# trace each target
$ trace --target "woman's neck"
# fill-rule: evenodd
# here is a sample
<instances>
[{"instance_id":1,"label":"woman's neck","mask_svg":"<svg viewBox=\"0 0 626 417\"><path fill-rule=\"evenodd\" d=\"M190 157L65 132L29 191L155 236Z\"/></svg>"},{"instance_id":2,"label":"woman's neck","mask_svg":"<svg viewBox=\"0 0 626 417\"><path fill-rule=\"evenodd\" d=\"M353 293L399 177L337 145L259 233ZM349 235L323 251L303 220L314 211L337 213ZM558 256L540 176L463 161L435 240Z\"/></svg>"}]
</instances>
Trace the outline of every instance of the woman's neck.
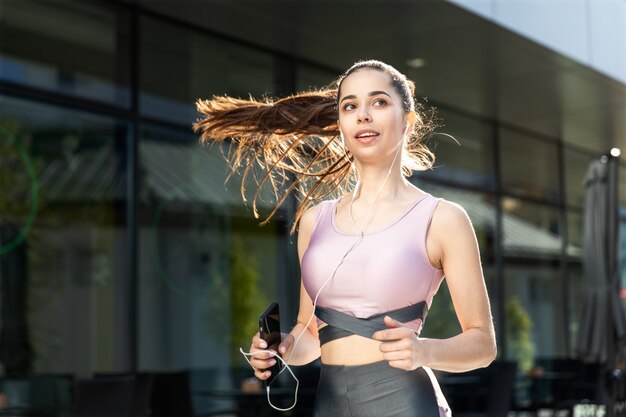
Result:
<instances>
[{"instance_id":1,"label":"woman's neck","mask_svg":"<svg viewBox=\"0 0 626 417\"><path fill-rule=\"evenodd\" d=\"M411 186L409 182L404 179L399 169L391 172L385 183L385 178L387 174L388 168L383 170L367 169L359 175L360 181L359 188L354 201L361 201L367 204L371 204L375 201L398 199L405 194Z\"/></svg>"}]
</instances>

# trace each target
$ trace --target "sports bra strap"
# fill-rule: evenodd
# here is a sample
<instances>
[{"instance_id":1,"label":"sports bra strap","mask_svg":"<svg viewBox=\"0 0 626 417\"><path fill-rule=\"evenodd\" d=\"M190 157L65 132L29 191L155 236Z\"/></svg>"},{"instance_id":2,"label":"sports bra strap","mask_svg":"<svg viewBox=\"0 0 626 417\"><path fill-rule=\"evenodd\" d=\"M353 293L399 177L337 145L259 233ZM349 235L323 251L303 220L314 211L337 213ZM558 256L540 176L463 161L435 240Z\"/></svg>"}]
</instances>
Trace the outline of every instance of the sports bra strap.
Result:
<instances>
[{"instance_id":1,"label":"sports bra strap","mask_svg":"<svg viewBox=\"0 0 626 417\"><path fill-rule=\"evenodd\" d=\"M419 319L423 321L426 317L428 309L425 300L419 303L398 309L374 315L367 318L358 318L348 314L332 309L319 306L316 306L315 311L317 318L328 324L319 331L320 345L336 339L356 334L369 338L377 331L388 328L384 321L384 317L388 316L400 322L407 322Z\"/></svg>"}]
</instances>

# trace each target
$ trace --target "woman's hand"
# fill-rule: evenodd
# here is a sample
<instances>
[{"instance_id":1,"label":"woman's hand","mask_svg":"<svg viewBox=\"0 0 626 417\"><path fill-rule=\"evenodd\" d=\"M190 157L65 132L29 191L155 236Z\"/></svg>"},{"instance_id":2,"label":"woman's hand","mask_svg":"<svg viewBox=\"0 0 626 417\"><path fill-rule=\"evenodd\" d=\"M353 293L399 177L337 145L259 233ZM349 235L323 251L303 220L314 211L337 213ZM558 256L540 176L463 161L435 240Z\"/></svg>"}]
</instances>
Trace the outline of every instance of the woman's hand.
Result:
<instances>
[{"instance_id":1,"label":"woman's hand","mask_svg":"<svg viewBox=\"0 0 626 417\"><path fill-rule=\"evenodd\" d=\"M387 360L390 366L410 371L422 366L426 363L426 343L424 339L419 339L412 329L406 326L402 323L387 316L385 316L384 320L389 329L378 331L373 334L373 339L383 341L380 345L380 349L383 353L384 360Z\"/></svg>"},{"instance_id":2,"label":"woman's hand","mask_svg":"<svg viewBox=\"0 0 626 417\"><path fill-rule=\"evenodd\" d=\"M275 355L271 353L261 351L268 350L274 352L276 351L267 348L267 344L260 336L259 331L253 337L249 352L254 355L250 357L250 363L254 370L254 375L261 380L265 380L270 377L271 373L268 369L281 359L274 358ZM290 351L293 345L294 339L293 335L282 333L281 336L282 340L279 346L279 352L282 358L286 353ZM286 355L287 359L291 355Z\"/></svg>"}]
</instances>

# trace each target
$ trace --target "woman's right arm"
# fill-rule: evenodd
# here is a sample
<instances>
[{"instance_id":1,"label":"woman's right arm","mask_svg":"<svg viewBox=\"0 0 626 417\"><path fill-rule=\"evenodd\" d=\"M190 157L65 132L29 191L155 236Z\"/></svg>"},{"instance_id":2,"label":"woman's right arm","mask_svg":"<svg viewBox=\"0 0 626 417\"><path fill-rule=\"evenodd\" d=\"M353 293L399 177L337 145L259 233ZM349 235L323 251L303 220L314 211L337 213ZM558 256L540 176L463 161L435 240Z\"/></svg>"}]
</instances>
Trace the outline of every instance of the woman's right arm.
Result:
<instances>
[{"instance_id":1,"label":"woman's right arm","mask_svg":"<svg viewBox=\"0 0 626 417\"><path fill-rule=\"evenodd\" d=\"M320 349L316 317L312 318L308 326L306 326L313 313L313 304L300 279L300 299L297 323L288 335L284 336L279 348L282 357L291 365L302 365L312 362L320 356ZM297 242L299 259L301 265L303 256L308 246L313 228L315 219L321 204L317 204L304 212L299 221L298 236ZM269 378L269 371L262 370L273 365L271 355L262 353L251 358L251 365L257 369L254 375L263 380ZM260 339L258 332L254 337L250 352L266 348L265 342ZM293 343L302 334L294 350L292 351Z\"/></svg>"}]
</instances>

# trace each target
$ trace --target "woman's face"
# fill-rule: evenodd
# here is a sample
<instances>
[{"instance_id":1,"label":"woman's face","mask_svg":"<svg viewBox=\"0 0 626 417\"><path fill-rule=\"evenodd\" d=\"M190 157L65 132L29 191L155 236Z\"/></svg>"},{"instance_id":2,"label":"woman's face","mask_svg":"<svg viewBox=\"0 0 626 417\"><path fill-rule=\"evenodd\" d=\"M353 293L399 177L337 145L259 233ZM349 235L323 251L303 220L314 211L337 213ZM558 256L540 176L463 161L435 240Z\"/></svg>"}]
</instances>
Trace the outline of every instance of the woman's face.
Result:
<instances>
[{"instance_id":1,"label":"woman's face","mask_svg":"<svg viewBox=\"0 0 626 417\"><path fill-rule=\"evenodd\" d=\"M402 100L391 84L391 78L387 73L373 69L360 69L347 76L341 84L341 97L339 97L338 110L339 114L338 123L345 145L357 160L364 162L376 162L394 157L407 127L407 116L402 107Z\"/></svg>"}]
</instances>

